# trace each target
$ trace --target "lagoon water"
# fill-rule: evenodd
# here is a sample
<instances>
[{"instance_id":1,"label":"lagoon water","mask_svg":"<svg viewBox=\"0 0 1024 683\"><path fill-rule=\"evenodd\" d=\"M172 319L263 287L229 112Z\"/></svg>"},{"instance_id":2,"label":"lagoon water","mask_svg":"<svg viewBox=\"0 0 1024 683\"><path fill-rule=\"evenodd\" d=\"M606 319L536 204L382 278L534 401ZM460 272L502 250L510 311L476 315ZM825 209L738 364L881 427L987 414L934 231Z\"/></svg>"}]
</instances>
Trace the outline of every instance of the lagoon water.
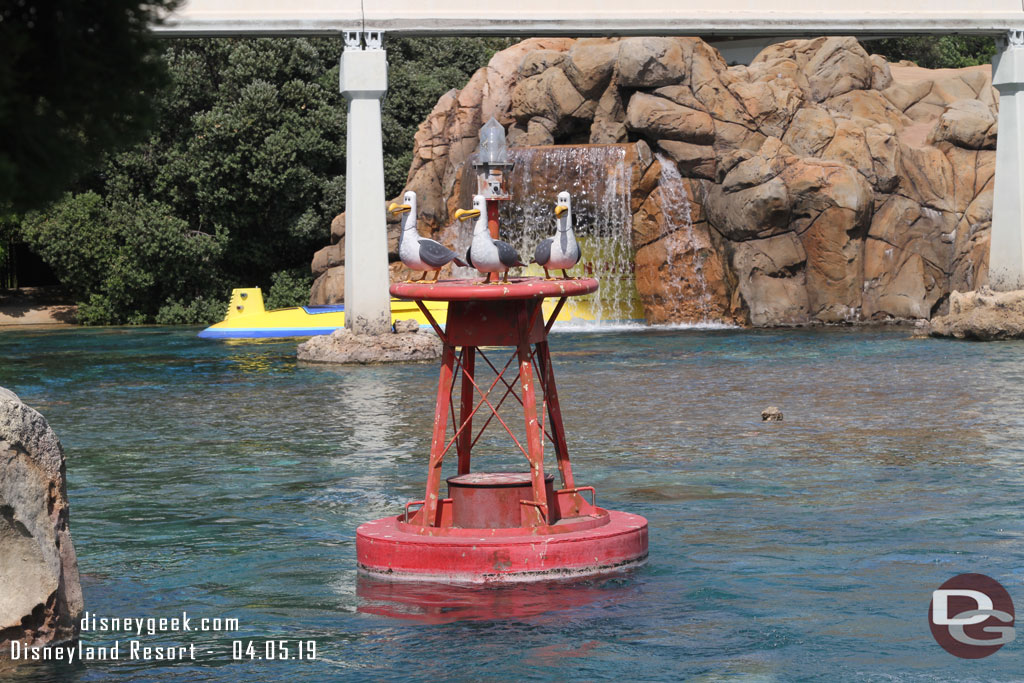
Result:
<instances>
[{"instance_id":1,"label":"lagoon water","mask_svg":"<svg viewBox=\"0 0 1024 683\"><path fill-rule=\"evenodd\" d=\"M437 369L433 364L380 367L336 367L299 364L291 342L213 343L195 339L195 331L169 328L0 332L0 382L45 415L67 449L71 520L88 612L99 617L190 618L237 618L237 631L143 634L84 632L84 646L120 644L121 660L80 664L26 663L2 675L17 681L460 680L925 680L1008 679L1021 676L1021 641L980 662L955 659L933 642L926 619L931 591L956 574L976 571L996 578L1024 606L1024 345L912 340L906 329L742 330L661 330L557 333L552 347L577 481L596 486L598 504L645 515L650 521L650 561L632 573L584 582L479 590L402 588L356 579L354 533L359 522L398 512L405 501L421 498ZM127 661L128 641L147 646L195 645L196 661ZM316 660L268 661L247 656L279 653L282 640L292 656L315 640ZM760 411L770 404L783 409L783 423L761 423Z\"/></svg>"}]
</instances>

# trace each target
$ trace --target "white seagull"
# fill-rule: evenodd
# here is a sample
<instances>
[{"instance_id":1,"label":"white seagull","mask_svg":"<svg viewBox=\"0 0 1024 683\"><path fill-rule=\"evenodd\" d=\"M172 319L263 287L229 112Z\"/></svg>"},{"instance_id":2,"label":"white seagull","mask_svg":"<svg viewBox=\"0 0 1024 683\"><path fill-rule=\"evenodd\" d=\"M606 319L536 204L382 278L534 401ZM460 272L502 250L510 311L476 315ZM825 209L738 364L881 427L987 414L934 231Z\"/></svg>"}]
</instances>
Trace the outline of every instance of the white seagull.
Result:
<instances>
[{"instance_id":1,"label":"white seagull","mask_svg":"<svg viewBox=\"0 0 1024 683\"><path fill-rule=\"evenodd\" d=\"M434 271L433 283L437 281L440 269L452 261L465 268L467 264L460 259L456 253L433 239L419 237L417 226L417 199L415 191L406 191L403 204L392 203L388 208L389 214L401 213L401 230L399 242L399 255L402 262L412 271L424 271L419 280L425 279L428 271Z\"/></svg>"},{"instance_id":2,"label":"white seagull","mask_svg":"<svg viewBox=\"0 0 1024 683\"><path fill-rule=\"evenodd\" d=\"M508 270L513 267L524 266L517 251L506 242L492 239L488 227L485 206L485 198L481 195L474 195L473 200L473 209L468 210L460 209L455 212L456 219L463 220L470 218L476 218L472 242L466 256L470 264L479 271L487 274L491 273L503 272L502 282L508 283ZM487 282L489 278L485 277L483 282Z\"/></svg>"},{"instance_id":3,"label":"white seagull","mask_svg":"<svg viewBox=\"0 0 1024 683\"><path fill-rule=\"evenodd\" d=\"M555 279L550 276L549 269L561 269L564 278L570 278L565 270L575 266L581 260L581 250L575 238L572 226L572 213L569 193L564 191L558 194L555 210L557 232L555 236L541 241L535 249L534 261L543 267L546 279Z\"/></svg>"}]
</instances>

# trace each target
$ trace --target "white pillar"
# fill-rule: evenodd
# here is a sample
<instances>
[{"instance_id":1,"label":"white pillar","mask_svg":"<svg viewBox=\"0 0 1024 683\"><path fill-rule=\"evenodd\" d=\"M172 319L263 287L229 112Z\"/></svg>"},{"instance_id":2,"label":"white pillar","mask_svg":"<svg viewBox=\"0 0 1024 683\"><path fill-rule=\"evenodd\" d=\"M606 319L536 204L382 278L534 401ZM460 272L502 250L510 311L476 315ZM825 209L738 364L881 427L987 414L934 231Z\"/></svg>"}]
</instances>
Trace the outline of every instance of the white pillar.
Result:
<instances>
[{"instance_id":1,"label":"white pillar","mask_svg":"<svg viewBox=\"0 0 1024 683\"><path fill-rule=\"evenodd\" d=\"M387 62L380 32L345 32L345 47L340 64L340 89L347 102L346 213L345 246L345 326L353 332L363 334L381 334L390 330L390 304L381 117L381 100L387 89Z\"/></svg>"},{"instance_id":2,"label":"white pillar","mask_svg":"<svg viewBox=\"0 0 1024 683\"><path fill-rule=\"evenodd\" d=\"M997 53L993 61L993 84L999 92L999 107L995 178L989 262L989 284L994 289L1002 291L1024 289L1024 140L1022 136L1024 121L1024 31L1012 30L1005 39L997 40Z\"/></svg>"}]
</instances>

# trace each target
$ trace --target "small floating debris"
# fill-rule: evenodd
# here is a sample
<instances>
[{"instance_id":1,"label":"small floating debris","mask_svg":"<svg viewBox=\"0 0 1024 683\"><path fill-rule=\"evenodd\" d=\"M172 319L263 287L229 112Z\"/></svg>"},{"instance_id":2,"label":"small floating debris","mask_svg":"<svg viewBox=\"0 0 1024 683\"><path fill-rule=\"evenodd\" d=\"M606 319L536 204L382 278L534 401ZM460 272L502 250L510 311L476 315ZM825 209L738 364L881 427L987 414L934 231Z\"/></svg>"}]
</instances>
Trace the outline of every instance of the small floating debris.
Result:
<instances>
[{"instance_id":1,"label":"small floating debris","mask_svg":"<svg viewBox=\"0 0 1024 683\"><path fill-rule=\"evenodd\" d=\"M762 421L783 421L783 414L779 408L774 406L770 406L761 411L761 415Z\"/></svg>"}]
</instances>

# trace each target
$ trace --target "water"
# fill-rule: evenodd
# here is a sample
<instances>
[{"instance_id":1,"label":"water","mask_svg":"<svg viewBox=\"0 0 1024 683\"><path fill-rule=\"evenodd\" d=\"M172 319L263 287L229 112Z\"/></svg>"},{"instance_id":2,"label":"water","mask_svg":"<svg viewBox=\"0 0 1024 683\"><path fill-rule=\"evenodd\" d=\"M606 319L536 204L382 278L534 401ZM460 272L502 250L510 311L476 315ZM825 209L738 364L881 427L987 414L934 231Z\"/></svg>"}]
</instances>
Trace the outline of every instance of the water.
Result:
<instances>
[{"instance_id":1,"label":"water","mask_svg":"<svg viewBox=\"0 0 1024 683\"><path fill-rule=\"evenodd\" d=\"M632 215L630 204L634 167L625 145L580 145L564 146L510 148L509 156L514 165L508 178L507 186L511 199L502 203L500 217L500 237L515 247L525 262L529 262L538 243L556 233L554 209L558 192L570 192L574 231L581 245L582 261L570 274L574 276L592 275L600 280L601 288L595 295L571 299L565 304L569 315L580 315L584 309L598 321L629 320L644 317L636 292L633 272L634 254L631 241ZM461 226L454 250L464 254L472 239L472 221L467 221ZM458 268L453 273L458 277L479 277L475 270ZM544 275L539 265L519 272L529 275Z\"/></svg>"},{"instance_id":2,"label":"water","mask_svg":"<svg viewBox=\"0 0 1024 683\"><path fill-rule=\"evenodd\" d=\"M690 274L690 282L685 282L681 276L666 278L667 299L673 301L691 301L698 314L698 322L709 322L712 311L712 303L704 272L704 263L707 257L707 248L702 248L695 233L692 219L690 201L676 163L658 153L656 157L660 165L659 188L662 197L661 206L666 226L666 269L669 273Z\"/></svg>"},{"instance_id":3,"label":"water","mask_svg":"<svg viewBox=\"0 0 1024 683\"><path fill-rule=\"evenodd\" d=\"M5 680L128 681L416 680L441 676L458 680L944 680L1020 678L1020 642L982 661L959 661L936 646L925 623L930 592L956 573L979 572L995 577L1024 605L1022 538L1024 345L911 340L901 329L743 330L662 330L556 334L552 346L577 480L597 487L598 504L645 515L651 523L650 563L634 573L574 585L474 591L396 591L355 578L354 530L361 521L393 513L422 494L436 366L336 367L297 364L292 343L209 343L194 339L195 330L149 328L0 333L0 381L46 415L67 449L71 519L88 611L99 616L238 618L237 632L144 635L144 645L197 644L197 662L100 662L79 666L33 664L0 674ZM260 652L268 640L317 641L316 661L231 661L232 641L254 642ZM786 421L765 425L758 415L767 404L781 407ZM111 644L113 635L85 634L86 645Z\"/></svg>"}]
</instances>

